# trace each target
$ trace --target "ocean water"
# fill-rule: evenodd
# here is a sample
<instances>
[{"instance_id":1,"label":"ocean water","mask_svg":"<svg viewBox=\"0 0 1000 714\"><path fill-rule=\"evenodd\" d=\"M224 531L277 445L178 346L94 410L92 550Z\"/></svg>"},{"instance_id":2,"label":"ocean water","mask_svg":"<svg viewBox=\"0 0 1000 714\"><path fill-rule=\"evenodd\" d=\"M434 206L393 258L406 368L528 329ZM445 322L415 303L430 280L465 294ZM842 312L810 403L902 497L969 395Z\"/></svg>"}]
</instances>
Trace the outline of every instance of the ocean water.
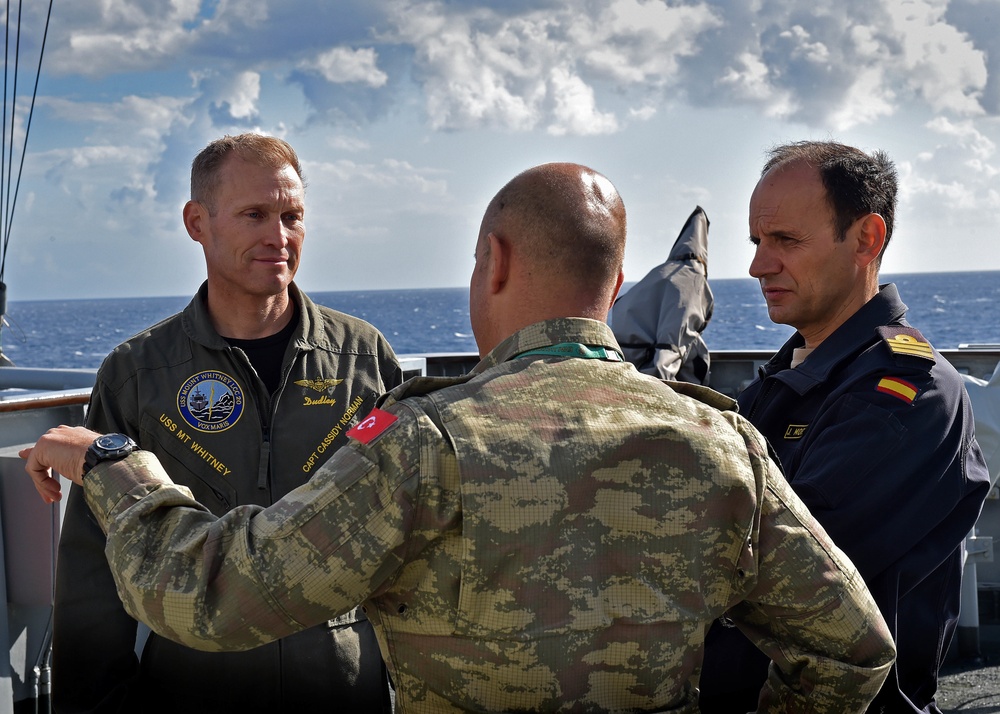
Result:
<instances>
[{"instance_id":1,"label":"ocean water","mask_svg":"<svg viewBox=\"0 0 1000 714\"><path fill-rule=\"evenodd\" d=\"M176 297L34 301L9 301L7 319L11 324L0 331L2 350L17 366L43 368L97 368L108 351L140 330L184 308L190 296ZM469 319L467 288L314 292L309 294L315 302L361 317L384 332L397 353L477 352ZM882 282L895 282L909 308L908 319L937 348L955 348L968 343L1000 343L1000 271L883 275ZM704 334L710 349L777 349L792 332L788 327L770 323L756 281L750 279L711 280L715 301L714 315Z\"/></svg>"}]
</instances>

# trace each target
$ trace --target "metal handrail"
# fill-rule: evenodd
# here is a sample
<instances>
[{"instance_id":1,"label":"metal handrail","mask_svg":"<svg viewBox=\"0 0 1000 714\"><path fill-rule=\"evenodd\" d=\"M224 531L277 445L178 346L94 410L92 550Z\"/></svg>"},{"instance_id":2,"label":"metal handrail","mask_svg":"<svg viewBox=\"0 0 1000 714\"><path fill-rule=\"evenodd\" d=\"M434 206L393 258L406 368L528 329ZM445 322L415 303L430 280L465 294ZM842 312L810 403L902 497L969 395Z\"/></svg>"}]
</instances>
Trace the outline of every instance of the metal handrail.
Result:
<instances>
[{"instance_id":1,"label":"metal handrail","mask_svg":"<svg viewBox=\"0 0 1000 714\"><path fill-rule=\"evenodd\" d=\"M56 393L32 393L21 396L7 397L0 399L0 413L23 411L44 408L50 408L68 406L85 405L89 403L91 389L87 388L68 392L64 391Z\"/></svg>"}]
</instances>

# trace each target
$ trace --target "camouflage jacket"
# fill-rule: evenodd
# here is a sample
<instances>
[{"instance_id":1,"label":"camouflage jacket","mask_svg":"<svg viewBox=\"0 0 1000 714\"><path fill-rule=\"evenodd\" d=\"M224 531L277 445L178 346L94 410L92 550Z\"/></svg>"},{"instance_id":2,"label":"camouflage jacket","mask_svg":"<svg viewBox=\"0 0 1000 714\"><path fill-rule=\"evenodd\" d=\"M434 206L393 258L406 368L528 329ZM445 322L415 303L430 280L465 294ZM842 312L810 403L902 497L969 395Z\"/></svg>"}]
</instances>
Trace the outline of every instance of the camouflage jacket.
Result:
<instances>
[{"instance_id":1,"label":"camouflage jacket","mask_svg":"<svg viewBox=\"0 0 1000 714\"><path fill-rule=\"evenodd\" d=\"M602 322L565 318L529 326L499 344L470 374L462 378L412 380L390 393L355 433L362 439L341 450L307 483L267 509L245 505L219 519L197 504L143 452L93 469L84 481L87 500L108 532L109 556L127 609L166 636L201 649L247 649L326 619L363 601L392 674L400 714L481 711L695 712L705 630L726 612L776 662L762 693L760 712L851 712L864 710L890 668L895 653L888 630L856 570L792 493L758 433L732 409L733 402L703 387L659 382L619 359L613 334ZM582 353L590 345L592 359L528 351Z\"/></svg>"}]
</instances>

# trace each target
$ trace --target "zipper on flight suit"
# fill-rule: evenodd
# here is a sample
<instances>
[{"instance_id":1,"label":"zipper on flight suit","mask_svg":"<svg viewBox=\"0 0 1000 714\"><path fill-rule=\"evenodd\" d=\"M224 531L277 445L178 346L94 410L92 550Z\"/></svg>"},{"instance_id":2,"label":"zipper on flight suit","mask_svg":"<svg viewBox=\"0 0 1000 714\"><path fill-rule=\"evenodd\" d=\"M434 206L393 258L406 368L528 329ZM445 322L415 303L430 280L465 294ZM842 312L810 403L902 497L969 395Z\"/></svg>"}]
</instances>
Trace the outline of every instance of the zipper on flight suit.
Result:
<instances>
[{"instance_id":1,"label":"zipper on flight suit","mask_svg":"<svg viewBox=\"0 0 1000 714\"><path fill-rule=\"evenodd\" d=\"M261 443L259 453L257 488L261 490L268 488L269 461L270 457L270 429L269 422L273 420L272 395L266 395L266 401L262 402L261 396L266 393L266 389L262 390L263 383L246 353L238 347L229 345L227 348L247 382L255 385L253 389L257 410L260 416L261 426Z\"/></svg>"},{"instance_id":2,"label":"zipper on flight suit","mask_svg":"<svg viewBox=\"0 0 1000 714\"><path fill-rule=\"evenodd\" d=\"M270 438L270 424L275 422L278 402L286 387L289 374L300 353L298 349L293 347L293 353L289 359L283 363L282 375L278 387L274 393L268 395L268 422L262 425L262 441L259 465L258 480L258 489L264 489L268 488L269 480L271 451Z\"/></svg>"}]
</instances>

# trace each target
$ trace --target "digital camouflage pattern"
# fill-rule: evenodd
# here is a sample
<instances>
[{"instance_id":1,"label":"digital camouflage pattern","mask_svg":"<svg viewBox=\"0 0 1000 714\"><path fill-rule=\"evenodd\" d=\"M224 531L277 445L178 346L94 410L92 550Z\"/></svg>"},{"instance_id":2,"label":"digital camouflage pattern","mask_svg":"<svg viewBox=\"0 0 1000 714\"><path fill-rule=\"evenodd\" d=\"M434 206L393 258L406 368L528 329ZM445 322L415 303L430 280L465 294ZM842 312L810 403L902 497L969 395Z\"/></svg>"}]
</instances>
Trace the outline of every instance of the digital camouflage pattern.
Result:
<instances>
[{"instance_id":1,"label":"digital camouflage pattern","mask_svg":"<svg viewBox=\"0 0 1000 714\"><path fill-rule=\"evenodd\" d=\"M894 658L888 631L858 573L793 495L757 432L732 410L733 401L702 387L663 384L624 362L517 354L566 341L618 349L606 324L565 318L528 327L502 343L466 378L414 380L391 392L381 407L399 418L368 444L355 443L337 453L311 481L269 508L240 507L218 520L170 482L149 454L94 468L85 480L87 499L108 532L109 554L126 608L163 635L202 649L246 649L316 623L364 601L395 682L400 714L481 711L695 712L704 633L711 622L727 613L777 664L762 692L760 712L860 712L877 692Z\"/></svg>"}]
</instances>

